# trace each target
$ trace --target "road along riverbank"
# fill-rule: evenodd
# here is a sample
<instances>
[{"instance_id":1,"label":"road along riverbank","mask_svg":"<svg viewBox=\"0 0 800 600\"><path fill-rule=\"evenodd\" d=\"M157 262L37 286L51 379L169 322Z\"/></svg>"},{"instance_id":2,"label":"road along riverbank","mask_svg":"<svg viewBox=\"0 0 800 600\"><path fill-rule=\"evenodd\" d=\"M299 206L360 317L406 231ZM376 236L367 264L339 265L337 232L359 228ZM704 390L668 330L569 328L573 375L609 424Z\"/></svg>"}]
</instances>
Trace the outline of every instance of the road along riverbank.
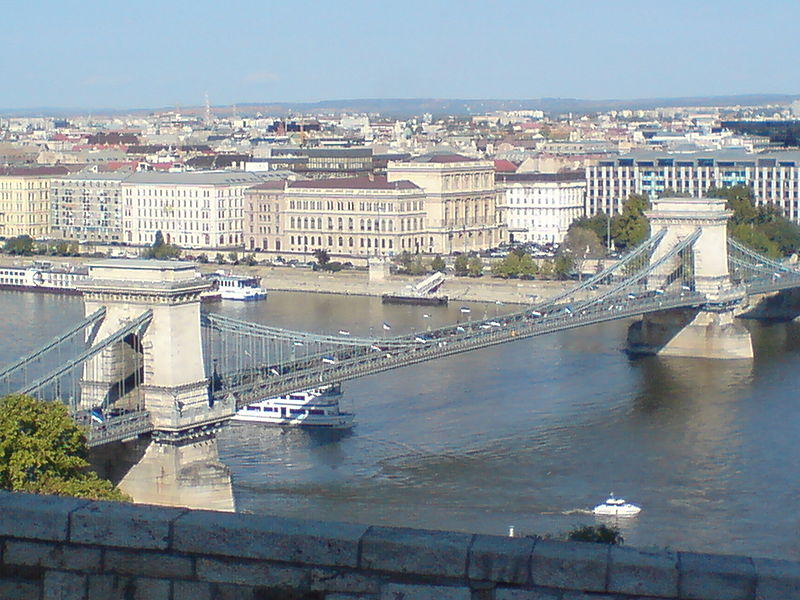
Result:
<instances>
[{"instance_id":1,"label":"road along riverbank","mask_svg":"<svg viewBox=\"0 0 800 600\"><path fill-rule=\"evenodd\" d=\"M200 271L207 272L222 270L236 274L258 276L267 290L322 293L346 295L379 296L386 294L401 294L408 291L409 286L422 280L424 276L389 275L384 281L370 281L368 271L345 270L335 273L316 271L306 267L260 266L199 264ZM518 280L505 280L493 278L487 275L477 278L448 276L438 292L454 301L499 302L513 304L527 304L552 297L574 285L574 281ZM32 265L36 261L47 261L56 266L64 264L76 266L84 265L98 259L83 257L20 257L1 255L0 267L16 267Z\"/></svg>"}]
</instances>

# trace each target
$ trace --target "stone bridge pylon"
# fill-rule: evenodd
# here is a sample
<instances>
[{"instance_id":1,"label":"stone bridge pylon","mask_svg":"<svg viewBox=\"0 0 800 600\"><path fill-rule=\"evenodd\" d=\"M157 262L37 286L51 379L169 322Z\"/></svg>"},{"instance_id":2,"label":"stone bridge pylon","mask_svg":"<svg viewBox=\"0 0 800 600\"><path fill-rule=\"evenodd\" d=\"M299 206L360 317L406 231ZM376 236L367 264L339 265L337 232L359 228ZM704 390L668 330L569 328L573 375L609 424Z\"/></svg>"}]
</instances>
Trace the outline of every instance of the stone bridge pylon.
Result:
<instances>
[{"instance_id":1,"label":"stone bridge pylon","mask_svg":"<svg viewBox=\"0 0 800 600\"><path fill-rule=\"evenodd\" d=\"M694 308L678 309L648 314L630 327L628 334L628 348L632 353L722 359L741 359L754 357L749 331L734 318L734 311L745 295L744 288L734 286L729 275L727 244L727 223L733 212L726 209L725 200L712 198L661 198L653 201L653 207L646 214L650 221L651 231L656 232L666 228L666 234L650 259L654 264L679 242L699 232L699 236L692 245L690 253L680 253L660 265L649 277L647 286L654 290L666 288L671 285L680 284L675 274L681 271L693 282L693 290L706 295L707 303Z\"/></svg>"},{"instance_id":2,"label":"stone bridge pylon","mask_svg":"<svg viewBox=\"0 0 800 600\"><path fill-rule=\"evenodd\" d=\"M107 260L89 264L90 280L81 285L87 316L101 307L106 307L106 315L96 335L99 340L147 312L152 310L152 317L147 325L107 348L85 363L81 383L81 403L87 408L99 406L129 410L148 410L156 437L176 438L227 419L235 412L232 403L222 401L214 403L211 398L202 349L200 315L200 293L208 289L211 283L199 276L194 264L169 261L135 260Z\"/></svg>"}]
</instances>

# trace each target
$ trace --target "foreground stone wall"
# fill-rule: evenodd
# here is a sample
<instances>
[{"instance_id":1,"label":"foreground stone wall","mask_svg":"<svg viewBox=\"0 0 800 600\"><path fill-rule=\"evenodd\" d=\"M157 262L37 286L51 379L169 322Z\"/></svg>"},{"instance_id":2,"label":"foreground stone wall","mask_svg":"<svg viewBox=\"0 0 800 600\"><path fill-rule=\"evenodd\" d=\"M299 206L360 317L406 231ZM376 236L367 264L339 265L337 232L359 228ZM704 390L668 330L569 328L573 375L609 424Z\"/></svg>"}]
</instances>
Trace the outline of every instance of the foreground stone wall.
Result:
<instances>
[{"instance_id":1,"label":"foreground stone wall","mask_svg":"<svg viewBox=\"0 0 800 600\"><path fill-rule=\"evenodd\" d=\"M800 598L800 563L786 561L668 551L646 551L627 547L392 528L105 502L0 492L0 599L118 600L429 600L642 600L655 598L709 600L788 600Z\"/></svg>"}]
</instances>

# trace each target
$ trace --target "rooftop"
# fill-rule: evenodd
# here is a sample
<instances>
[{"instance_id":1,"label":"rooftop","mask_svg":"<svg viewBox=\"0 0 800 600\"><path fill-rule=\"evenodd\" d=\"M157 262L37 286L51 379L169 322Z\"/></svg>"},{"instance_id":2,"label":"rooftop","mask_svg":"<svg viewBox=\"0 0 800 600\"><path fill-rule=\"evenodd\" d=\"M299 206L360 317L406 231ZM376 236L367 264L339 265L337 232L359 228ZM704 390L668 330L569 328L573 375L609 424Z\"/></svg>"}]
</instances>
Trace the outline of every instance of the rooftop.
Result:
<instances>
[{"instance_id":1,"label":"rooftop","mask_svg":"<svg viewBox=\"0 0 800 600\"><path fill-rule=\"evenodd\" d=\"M376 176L374 177L334 178L329 179L298 181L288 183L288 187L294 189L351 189L374 190L416 190L421 189L409 181L404 180L389 182L386 176Z\"/></svg>"},{"instance_id":2,"label":"rooftop","mask_svg":"<svg viewBox=\"0 0 800 600\"><path fill-rule=\"evenodd\" d=\"M191 171L187 172L138 172L133 174L125 180L125 183L137 184L176 185L253 185L261 183L261 179L252 173L241 171Z\"/></svg>"}]
</instances>

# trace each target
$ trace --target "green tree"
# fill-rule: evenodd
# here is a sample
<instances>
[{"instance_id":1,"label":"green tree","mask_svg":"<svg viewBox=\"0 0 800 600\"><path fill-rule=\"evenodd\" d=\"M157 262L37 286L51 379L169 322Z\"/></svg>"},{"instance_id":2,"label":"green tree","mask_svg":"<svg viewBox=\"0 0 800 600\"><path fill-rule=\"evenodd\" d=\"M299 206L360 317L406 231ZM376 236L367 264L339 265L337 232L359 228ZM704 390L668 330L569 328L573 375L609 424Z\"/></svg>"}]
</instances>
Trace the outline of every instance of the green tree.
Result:
<instances>
[{"instance_id":1,"label":"green tree","mask_svg":"<svg viewBox=\"0 0 800 600\"><path fill-rule=\"evenodd\" d=\"M34 241L29 235L23 235L15 237L6 240L4 247L5 252L12 255L19 255L30 256L34 250Z\"/></svg>"},{"instance_id":2,"label":"green tree","mask_svg":"<svg viewBox=\"0 0 800 600\"><path fill-rule=\"evenodd\" d=\"M553 274L560 279L566 279L575 271L575 261L571 253L564 252L560 252L553 261Z\"/></svg>"},{"instance_id":3,"label":"green tree","mask_svg":"<svg viewBox=\"0 0 800 600\"><path fill-rule=\"evenodd\" d=\"M609 219L606 213L599 212L591 217L581 217L572 222L570 226L570 229L577 227L593 231L606 247L609 245L608 235L609 231Z\"/></svg>"},{"instance_id":4,"label":"green tree","mask_svg":"<svg viewBox=\"0 0 800 600\"><path fill-rule=\"evenodd\" d=\"M145 257L160 260L165 260L179 257L181 253L181 249L177 246L165 243L161 230L157 230L154 241L150 248L145 253Z\"/></svg>"},{"instance_id":5,"label":"green tree","mask_svg":"<svg viewBox=\"0 0 800 600\"><path fill-rule=\"evenodd\" d=\"M624 543L624 539L619 528L602 524L600 525L582 525L571 531L567 534L567 539L571 541L581 541L608 544L611 545L620 545Z\"/></svg>"},{"instance_id":6,"label":"green tree","mask_svg":"<svg viewBox=\"0 0 800 600\"><path fill-rule=\"evenodd\" d=\"M24 395L13 394L0 398L0 488L12 491L82 497L92 499L125 500L130 499L108 481L102 479L88 469L86 438L83 430L74 423L64 405L58 402L43 402Z\"/></svg>"},{"instance_id":7,"label":"green tree","mask_svg":"<svg viewBox=\"0 0 800 600\"><path fill-rule=\"evenodd\" d=\"M232 264L237 265L239 264L238 253L235 251L230 251L227 256L227 260Z\"/></svg>"},{"instance_id":8,"label":"green tree","mask_svg":"<svg viewBox=\"0 0 800 600\"><path fill-rule=\"evenodd\" d=\"M326 265L330 262L330 258L329 253L325 250L320 248L313 251L313 255L317 261L319 267L325 269Z\"/></svg>"},{"instance_id":9,"label":"green tree","mask_svg":"<svg viewBox=\"0 0 800 600\"><path fill-rule=\"evenodd\" d=\"M454 264L454 271L457 276L465 276L469 274L469 257L465 254L461 254L456 257Z\"/></svg>"},{"instance_id":10,"label":"green tree","mask_svg":"<svg viewBox=\"0 0 800 600\"><path fill-rule=\"evenodd\" d=\"M651 207L647 196L636 194L631 194L623 206L622 213L612 220L611 231L612 237L617 247L624 248L637 246L649 237L649 222L643 212Z\"/></svg>"},{"instance_id":11,"label":"green tree","mask_svg":"<svg viewBox=\"0 0 800 600\"><path fill-rule=\"evenodd\" d=\"M469 258L467 268L469 276L474 277L478 277L482 276L484 267L483 263L481 259L477 254L474 254Z\"/></svg>"},{"instance_id":12,"label":"green tree","mask_svg":"<svg viewBox=\"0 0 800 600\"><path fill-rule=\"evenodd\" d=\"M730 236L757 251L775 258L800 251L800 227L784 217L778 208L773 205L756 206L750 188L746 186L740 185L726 188L710 188L707 193L708 197L724 198L727 202L727 207L733 211L728 227L728 232Z\"/></svg>"},{"instance_id":13,"label":"green tree","mask_svg":"<svg viewBox=\"0 0 800 600\"><path fill-rule=\"evenodd\" d=\"M444 272L446 268L446 265L444 260L441 256L437 254L432 260L431 265L431 270L434 272Z\"/></svg>"},{"instance_id":14,"label":"green tree","mask_svg":"<svg viewBox=\"0 0 800 600\"><path fill-rule=\"evenodd\" d=\"M218 252L215 257L215 262L218 264L225 264L225 259L223 255L223 254Z\"/></svg>"}]
</instances>

